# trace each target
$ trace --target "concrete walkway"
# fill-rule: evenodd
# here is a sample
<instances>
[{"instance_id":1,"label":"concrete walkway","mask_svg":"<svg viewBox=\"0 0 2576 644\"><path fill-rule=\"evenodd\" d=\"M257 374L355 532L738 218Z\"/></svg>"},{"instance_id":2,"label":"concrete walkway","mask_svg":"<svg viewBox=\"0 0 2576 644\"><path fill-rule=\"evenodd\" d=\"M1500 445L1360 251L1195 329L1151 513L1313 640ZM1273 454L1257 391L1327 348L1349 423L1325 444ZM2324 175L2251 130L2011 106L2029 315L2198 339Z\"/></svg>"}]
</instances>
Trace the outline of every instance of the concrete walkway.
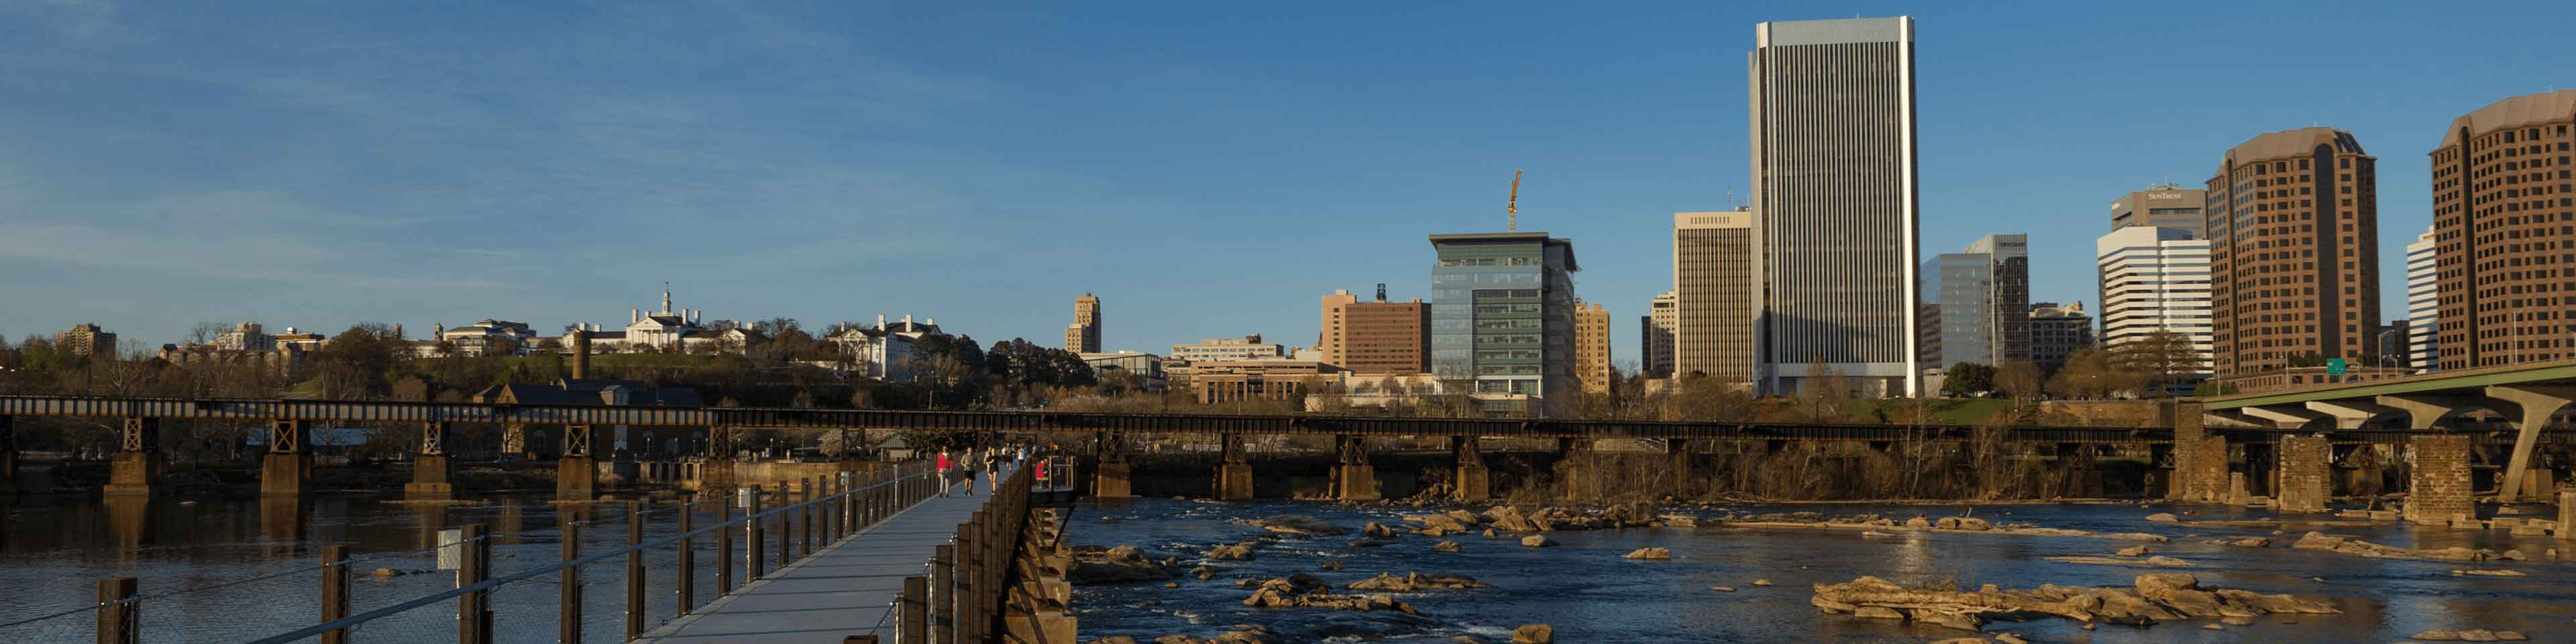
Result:
<instances>
[{"instance_id":1,"label":"concrete walkway","mask_svg":"<svg viewBox=\"0 0 2576 644\"><path fill-rule=\"evenodd\" d=\"M961 484L946 498L934 497L871 528L841 540L710 603L696 613L676 619L645 634L638 642L724 642L837 644L847 635L876 634L890 642L896 628L889 608L900 592L903 577L923 575L935 547L951 542L957 527L989 501L988 479L979 477L974 483L975 496L967 496ZM999 475L1006 478L1011 472L1006 466Z\"/></svg>"}]
</instances>

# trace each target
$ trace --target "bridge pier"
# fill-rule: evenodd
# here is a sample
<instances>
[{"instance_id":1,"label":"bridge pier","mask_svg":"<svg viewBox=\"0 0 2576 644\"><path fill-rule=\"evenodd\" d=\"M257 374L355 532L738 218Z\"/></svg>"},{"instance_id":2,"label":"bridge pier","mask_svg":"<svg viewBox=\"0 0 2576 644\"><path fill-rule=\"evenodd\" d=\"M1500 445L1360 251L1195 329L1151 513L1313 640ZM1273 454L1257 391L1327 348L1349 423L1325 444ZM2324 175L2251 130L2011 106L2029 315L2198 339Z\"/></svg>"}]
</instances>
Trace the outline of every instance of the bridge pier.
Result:
<instances>
[{"instance_id":1,"label":"bridge pier","mask_svg":"<svg viewBox=\"0 0 2576 644\"><path fill-rule=\"evenodd\" d=\"M1117 499L1132 498L1132 471L1126 448L1122 440L1107 432L1097 432L1094 439L1095 459L1093 494L1094 498Z\"/></svg>"},{"instance_id":2,"label":"bridge pier","mask_svg":"<svg viewBox=\"0 0 2576 644\"><path fill-rule=\"evenodd\" d=\"M2476 518L2470 466L2470 436L2444 433L2440 435L2418 435L2409 438L2407 449L2409 488L2403 516L2409 523L2446 524L2456 518Z\"/></svg>"},{"instance_id":3,"label":"bridge pier","mask_svg":"<svg viewBox=\"0 0 2576 644\"><path fill-rule=\"evenodd\" d=\"M2057 464L2063 476L2059 494L2077 497L2096 497L2103 495L2103 483L2101 473L2096 467L2098 459L2097 446L2083 443L2058 443L2056 447Z\"/></svg>"},{"instance_id":4,"label":"bridge pier","mask_svg":"<svg viewBox=\"0 0 2576 644\"><path fill-rule=\"evenodd\" d=\"M525 423L509 423L502 426L500 452L504 456L515 456L525 460L534 460L535 454L527 447L527 433Z\"/></svg>"},{"instance_id":5,"label":"bridge pier","mask_svg":"<svg viewBox=\"0 0 2576 644\"><path fill-rule=\"evenodd\" d=\"M15 494L14 482L18 457L18 451L14 441L13 416L0 415L0 496Z\"/></svg>"},{"instance_id":6,"label":"bridge pier","mask_svg":"<svg viewBox=\"0 0 2576 644\"><path fill-rule=\"evenodd\" d=\"M2324 512L2333 490L2334 472L2333 448L2324 434L2308 436L2284 436L2278 440L2272 508L2284 512Z\"/></svg>"},{"instance_id":7,"label":"bridge pier","mask_svg":"<svg viewBox=\"0 0 2576 644\"><path fill-rule=\"evenodd\" d=\"M2194 401L2176 404L2173 456L2175 465L2174 482L2169 487L2174 500L2190 502L2218 502L2226 500L2229 491L2228 462L2228 443L2223 436L2213 435L2205 429L2202 405Z\"/></svg>"},{"instance_id":8,"label":"bridge pier","mask_svg":"<svg viewBox=\"0 0 2576 644\"><path fill-rule=\"evenodd\" d=\"M2512 403L2520 413L2513 425L2517 432L2515 444L2498 489L2498 502L2514 503L2525 494L2524 484L2532 475L2531 460L2539 435L2553 416L2576 402L2576 387L2504 386L2491 386L2486 388L2487 397ZM2548 470L2541 470L2544 480Z\"/></svg>"},{"instance_id":9,"label":"bridge pier","mask_svg":"<svg viewBox=\"0 0 2576 644\"><path fill-rule=\"evenodd\" d=\"M1339 461L1332 474L1333 490L1337 499L1348 501L1360 501L1377 500L1382 498L1374 468L1369 462L1365 437L1353 435L1336 435L1335 439Z\"/></svg>"},{"instance_id":10,"label":"bridge pier","mask_svg":"<svg viewBox=\"0 0 2576 644\"><path fill-rule=\"evenodd\" d=\"M2576 490L2560 491L2558 497L2559 511L2557 515L2558 521L2554 536L2559 540L2576 541Z\"/></svg>"},{"instance_id":11,"label":"bridge pier","mask_svg":"<svg viewBox=\"0 0 2576 644\"><path fill-rule=\"evenodd\" d=\"M450 461L443 449L450 425L444 422L428 422L423 425L421 445L414 459L412 482L405 485L405 497L411 500L436 501L452 500L453 496L453 478Z\"/></svg>"},{"instance_id":12,"label":"bridge pier","mask_svg":"<svg viewBox=\"0 0 2576 644\"><path fill-rule=\"evenodd\" d=\"M1667 471L1672 479L1663 491L1677 495L1690 492L1693 485L1702 480L1695 469L1695 459L1693 453L1693 441L1688 439L1675 438L1666 440Z\"/></svg>"},{"instance_id":13,"label":"bridge pier","mask_svg":"<svg viewBox=\"0 0 2576 644\"><path fill-rule=\"evenodd\" d=\"M261 496L300 496L306 492L311 478L311 461L305 445L309 435L309 421L297 420L273 420L268 438L268 452L264 455L261 485Z\"/></svg>"},{"instance_id":14,"label":"bridge pier","mask_svg":"<svg viewBox=\"0 0 2576 644\"><path fill-rule=\"evenodd\" d=\"M112 456L110 480L102 492L105 497L146 497L151 495L162 469L162 457L158 449L159 418L126 417L120 435L120 449Z\"/></svg>"},{"instance_id":15,"label":"bridge pier","mask_svg":"<svg viewBox=\"0 0 2576 644\"><path fill-rule=\"evenodd\" d=\"M1566 499L1595 499L1603 497L1599 469L1594 440L1582 438L1560 438L1558 448L1559 459L1554 467L1558 476L1563 483L1564 495Z\"/></svg>"},{"instance_id":16,"label":"bridge pier","mask_svg":"<svg viewBox=\"0 0 2576 644\"><path fill-rule=\"evenodd\" d=\"M699 492L706 494L724 494L735 488L737 484L733 447L734 427L709 427L702 460L696 479ZM845 446L844 453L848 454L850 449Z\"/></svg>"},{"instance_id":17,"label":"bridge pier","mask_svg":"<svg viewBox=\"0 0 2576 644\"><path fill-rule=\"evenodd\" d=\"M1219 437L1221 452L1214 483L1215 496L1221 500L1245 500L1254 498L1253 471L1244 446L1245 436L1240 433L1221 433Z\"/></svg>"},{"instance_id":18,"label":"bridge pier","mask_svg":"<svg viewBox=\"0 0 2576 644\"><path fill-rule=\"evenodd\" d=\"M562 450L557 462L557 497L568 500L589 500L597 497L597 473L596 462L593 456L593 434L591 425L565 425Z\"/></svg>"},{"instance_id":19,"label":"bridge pier","mask_svg":"<svg viewBox=\"0 0 2576 644\"><path fill-rule=\"evenodd\" d=\"M1453 499L1461 501L1479 501L1491 499L1490 469L1485 463L1481 453L1480 436L1458 436L1451 439L1453 452L1456 456L1455 479L1453 483Z\"/></svg>"}]
</instances>

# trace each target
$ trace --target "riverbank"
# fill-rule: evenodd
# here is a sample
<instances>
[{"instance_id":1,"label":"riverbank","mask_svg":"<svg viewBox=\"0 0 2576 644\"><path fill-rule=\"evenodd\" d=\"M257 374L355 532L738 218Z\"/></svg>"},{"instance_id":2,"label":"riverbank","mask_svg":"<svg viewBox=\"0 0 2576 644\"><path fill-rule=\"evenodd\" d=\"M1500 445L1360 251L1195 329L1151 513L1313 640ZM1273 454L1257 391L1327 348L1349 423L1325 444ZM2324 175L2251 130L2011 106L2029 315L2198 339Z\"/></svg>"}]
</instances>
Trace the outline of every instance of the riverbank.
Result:
<instances>
[{"instance_id":1,"label":"riverbank","mask_svg":"<svg viewBox=\"0 0 2576 644\"><path fill-rule=\"evenodd\" d=\"M2412 549L2522 550L2526 561L2477 561L2476 569L2512 570L2523 577L2461 575L2461 562L2364 558L2329 550L2290 547L2316 520L2220 506L2143 507L2133 504L1900 505L1896 504L1746 505L1652 509L1653 520L1629 527L1544 532L1545 547L1524 546L1522 532L1500 529L1484 508L1464 508L1480 518L1470 529L1419 533L1437 521L1412 521L1447 509L1301 502L1218 502L1140 499L1125 505L1086 506L1075 513L1067 537L1081 547L1137 546L1140 559L1173 562L1176 579L1077 585L1075 606L1085 642L1120 635L1144 641L1175 634L1214 639L1242 624L1263 624L1274 642L1304 642L1342 636L1397 642L1507 641L1522 624L1550 623L1559 642L1764 641L1930 641L1974 634L1909 620L1822 614L1811 603L1815 586L1875 577L1911 587L1951 583L1955 588L2132 587L2157 555L2187 562L2203 586L2310 600L2342 612L2261 616L2239 625L2214 616L2142 627L2061 620L1989 623L1987 633L2011 632L2030 641L2204 642L2214 624L2235 640L2287 642L2401 641L2418 631L2484 629L2552 634L2576 616L2576 585L2567 584L2572 568L2552 538L2381 523L2336 522L2314 528L2334 535ZM1412 611L1245 606L1265 586L1300 574L1332 595L1384 595ZM1383 574L1464 575L1493 588L1435 588L1385 592L1351 587ZM1244 522L1302 514L1349 534L1282 532ZM2206 524L2148 521L2150 513L2178 511ZM1963 514L1986 522L1981 530L1941 522ZM2050 561L2054 558L2085 557L2135 565ZM1643 549L1659 549L1668 559L1626 557ZM2230 544L2253 536L2269 540L2263 548Z\"/></svg>"}]
</instances>

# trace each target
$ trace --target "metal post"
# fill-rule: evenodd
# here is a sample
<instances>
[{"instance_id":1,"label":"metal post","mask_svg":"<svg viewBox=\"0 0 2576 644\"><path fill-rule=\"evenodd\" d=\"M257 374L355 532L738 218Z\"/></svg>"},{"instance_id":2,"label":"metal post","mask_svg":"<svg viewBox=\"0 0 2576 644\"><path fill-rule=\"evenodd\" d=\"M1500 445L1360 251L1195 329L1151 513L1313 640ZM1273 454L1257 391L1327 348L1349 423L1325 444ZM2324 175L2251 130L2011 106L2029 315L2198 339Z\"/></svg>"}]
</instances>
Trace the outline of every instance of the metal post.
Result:
<instances>
[{"instance_id":1,"label":"metal post","mask_svg":"<svg viewBox=\"0 0 2576 644\"><path fill-rule=\"evenodd\" d=\"M675 616L691 614L693 608L694 572L693 538L683 536L679 541L676 574L676 601ZM682 536L694 531L694 510L695 498L681 502L678 528Z\"/></svg>"},{"instance_id":2,"label":"metal post","mask_svg":"<svg viewBox=\"0 0 2576 644\"><path fill-rule=\"evenodd\" d=\"M756 484L743 489L746 511L745 582L761 579L765 559L763 526L760 518L762 503L762 489Z\"/></svg>"},{"instance_id":3,"label":"metal post","mask_svg":"<svg viewBox=\"0 0 2576 644\"><path fill-rule=\"evenodd\" d=\"M626 640L639 639L643 632L646 614L646 584L642 545L645 532L644 502L630 502L628 520L628 544L626 584Z\"/></svg>"},{"instance_id":4,"label":"metal post","mask_svg":"<svg viewBox=\"0 0 2576 644\"><path fill-rule=\"evenodd\" d=\"M461 555L460 569L457 574L460 587L477 584L489 579L491 554L487 527L483 524L468 524L462 528ZM491 613L488 609L489 590L464 593L459 598L458 635L459 644L487 644L491 642Z\"/></svg>"},{"instance_id":5,"label":"metal post","mask_svg":"<svg viewBox=\"0 0 2576 644\"><path fill-rule=\"evenodd\" d=\"M559 644L577 644L581 641L583 608L580 575L578 566L566 566L561 571L559 599ZM560 528L560 555L563 562L570 562L579 558L580 544L580 520L571 520L564 523ZM579 519L578 514L568 518Z\"/></svg>"},{"instance_id":6,"label":"metal post","mask_svg":"<svg viewBox=\"0 0 2576 644\"><path fill-rule=\"evenodd\" d=\"M98 644L139 644L139 603L134 599L139 593L139 580L132 576L99 580L97 586L98 608L95 634Z\"/></svg>"},{"instance_id":7,"label":"metal post","mask_svg":"<svg viewBox=\"0 0 2576 644\"><path fill-rule=\"evenodd\" d=\"M350 574L347 564L348 546L325 546L322 558L328 567L322 572L320 587L320 623L329 623L347 617L350 609L349 588ZM346 644L348 640L348 629L340 628L325 633L320 637L321 644Z\"/></svg>"},{"instance_id":8,"label":"metal post","mask_svg":"<svg viewBox=\"0 0 2576 644\"><path fill-rule=\"evenodd\" d=\"M901 594L898 599L897 631L896 644L929 644L927 633L926 595L928 586L927 579L920 575L903 578Z\"/></svg>"},{"instance_id":9,"label":"metal post","mask_svg":"<svg viewBox=\"0 0 2576 644\"><path fill-rule=\"evenodd\" d=\"M734 505L733 495L719 494L719 511L715 518L720 527L715 531L716 537L715 559L716 563L716 590L720 596L730 593L733 583L733 534L731 530L722 527L732 520Z\"/></svg>"}]
</instances>

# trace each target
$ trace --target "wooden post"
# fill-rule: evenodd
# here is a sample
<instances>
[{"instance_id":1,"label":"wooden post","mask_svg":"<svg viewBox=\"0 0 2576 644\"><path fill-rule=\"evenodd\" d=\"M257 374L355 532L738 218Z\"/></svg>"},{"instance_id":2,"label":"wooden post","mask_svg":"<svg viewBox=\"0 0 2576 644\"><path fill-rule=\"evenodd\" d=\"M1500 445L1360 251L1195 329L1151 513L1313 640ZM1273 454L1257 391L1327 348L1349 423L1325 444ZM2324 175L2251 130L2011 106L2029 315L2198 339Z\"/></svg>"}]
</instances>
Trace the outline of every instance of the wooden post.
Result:
<instances>
[{"instance_id":1,"label":"wooden post","mask_svg":"<svg viewBox=\"0 0 2576 644\"><path fill-rule=\"evenodd\" d=\"M766 562L764 550L764 536L762 519L758 518L762 507L762 490L757 484L744 488L746 515L745 582L761 579L763 566Z\"/></svg>"},{"instance_id":2,"label":"wooden post","mask_svg":"<svg viewBox=\"0 0 2576 644\"><path fill-rule=\"evenodd\" d=\"M954 560L956 549L953 545L940 545L935 547L929 567L926 628L929 641L938 644L948 644L956 641L954 627Z\"/></svg>"},{"instance_id":3,"label":"wooden post","mask_svg":"<svg viewBox=\"0 0 2576 644\"><path fill-rule=\"evenodd\" d=\"M674 616L691 614L693 607L694 571L694 560L693 541L691 537L684 536L678 541L676 604ZM694 513L695 499L681 501L678 530L685 536L694 530Z\"/></svg>"},{"instance_id":4,"label":"wooden post","mask_svg":"<svg viewBox=\"0 0 2576 644\"><path fill-rule=\"evenodd\" d=\"M477 584L489 579L490 571L490 552L487 526L477 523L462 527L461 564L457 574L459 587ZM459 597L458 636L459 644L487 644L491 642L491 614L488 608L489 590L464 593Z\"/></svg>"},{"instance_id":5,"label":"wooden post","mask_svg":"<svg viewBox=\"0 0 2576 644\"><path fill-rule=\"evenodd\" d=\"M727 525L732 519L732 512L734 508L733 494L719 494L719 511L715 518L720 528L715 531L716 537L715 559L716 563L716 590L720 597L732 591L733 571L733 543L732 530Z\"/></svg>"},{"instance_id":6,"label":"wooden post","mask_svg":"<svg viewBox=\"0 0 2576 644\"><path fill-rule=\"evenodd\" d=\"M898 599L896 644L928 644L926 605L927 579L921 575L903 578L901 594Z\"/></svg>"},{"instance_id":7,"label":"wooden post","mask_svg":"<svg viewBox=\"0 0 2576 644\"><path fill-rule=\"evenodd\" d=\"M97 586L98 610L95 634L98 644L139 644L139 603L133 599L139 594L139 580L132 576L99 580Z\"/></svg>"},{"instance_id":8,"label":"wooden post","mask_svg":"<svg viewBox=\"0 0 2576 644\"><path fill-rule=\"evenodd\" d=\"M646 584L642 545L645 532L644 502L630 502L628 520L628 544L626 584L626 640L639 639L643 632L646 614Z\"/></svg>"},{"instance_id":9,"label":"wooden post","mask_svg":"<svg viewBox=\"0 0 2576 644\"><path fill-rule=\"evenodd\" d=\"M582 638L583 609L580 574L578 566L566 566L560 571L559 612L559 643L579 643ZM560 528L560 555L563 562L569 562L579 558L580 546L580 521L566 521ZM570 517L577 519L577 514Z\"/></svg>"},{"instance_id":10,"label":"wooden post","mask_svg":"<svg viewBox=\"0 0 2576 644\"><path fill-rule=\"evenodd\" d=\"M347 617L351 606L349 595L350 573L347 564L348 546L334 545L324 547L323 559L328 567L322 572L320 587L320 623L330 623ZM320 638L321 644L348 644L348 629L342 628L326 632Z\"/></svg>"},{"instance_id":11,"label":"wooden post","mask_svg":"<svg viewBox=\"0 0 2576 644\"><path fill-rule=\"evenodd\" d=\"M814 548L814 533L816 518L817 498L814 478L805 478L800 480L800 497L803 502L802 513L802 522L799 529L801 544L799 550L806 556L811 556Z\"/></svg>"},{"instance_id":12,"label":"wooden post","mask_svg":"<svg viewBox=\"0 0 2576 644\"><path fill-rule=\"evenodd\" d=\"M777 535L775 568L784 568L791 560L794 533L792 524L793 510L788 507L793 498L784 480L779 483L780 510L777 514L779 523Z\"/></svg>"},{"instance_id":13,"label":"wooden post","mask_svg":"<svg viewBox=\"0 0 2576 644\"><path fill-rule=\"evenodd\" d=\"M956 539L959 554L958 607L959 623L957 627L962 641L977 641L982 610L983 586L982 581L989 563L985 558L985 543L983 529L984 511L978 510L971 514L969 522L960 526Z\"/></svg>"}]
</instances>

